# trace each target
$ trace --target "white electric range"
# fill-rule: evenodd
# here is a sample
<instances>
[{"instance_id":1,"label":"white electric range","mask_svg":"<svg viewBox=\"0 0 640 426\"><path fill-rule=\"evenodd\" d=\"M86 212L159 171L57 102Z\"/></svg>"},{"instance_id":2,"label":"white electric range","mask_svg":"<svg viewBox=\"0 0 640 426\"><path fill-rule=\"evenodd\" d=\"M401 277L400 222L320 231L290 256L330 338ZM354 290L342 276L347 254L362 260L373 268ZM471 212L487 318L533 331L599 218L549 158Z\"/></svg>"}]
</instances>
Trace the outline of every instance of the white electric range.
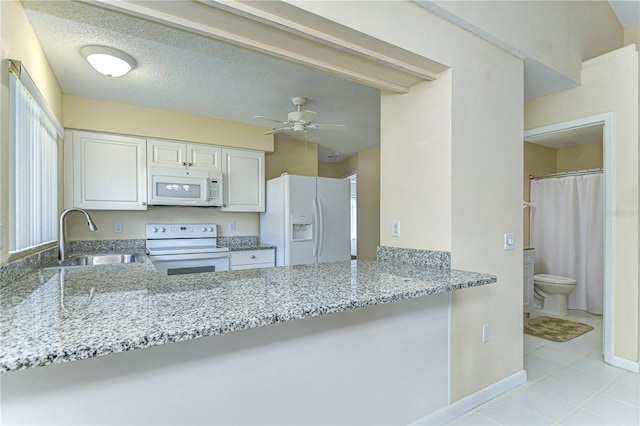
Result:
<instances>
[{"instance_id":1,"label":"white electric range","mask_svg":"<svg viewBox=\"0 0 640 426\"><path fill-rule=\"evenodd\" d=\"M208 224L146 224L146 251L158 272L163 275L170 275L206 272L229 271L229 247L217 246L217 224L210 223Z\"/></svg>"}]
</instances>

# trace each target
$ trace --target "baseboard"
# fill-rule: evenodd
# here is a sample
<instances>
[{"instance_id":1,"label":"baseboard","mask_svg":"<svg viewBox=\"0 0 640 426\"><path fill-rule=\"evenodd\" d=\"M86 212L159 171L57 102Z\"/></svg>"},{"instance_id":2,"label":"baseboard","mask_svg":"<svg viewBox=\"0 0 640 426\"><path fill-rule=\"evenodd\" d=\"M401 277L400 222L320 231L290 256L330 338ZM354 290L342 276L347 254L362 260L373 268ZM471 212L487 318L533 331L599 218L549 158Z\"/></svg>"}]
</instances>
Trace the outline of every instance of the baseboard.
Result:
<instances>
[{"instance_id":1,"label":"baseboard","mask_svg":"<svg viewBox=\"0 0 640 426\"><path fill-rule=\"evenodd\" d=\"M636 373L640 373L640 362L633 361L613 355L612 355L609 363L614 366Z\"/></svg>"},{"instance_id":2,"label":"baseboard","mask_svg":"<svg viewBox=\"0 0 640 426\"><path fill-rule=\"evenodd\" d=\"M488 401L518 386L526 383L526 371L522 370L497 382L479 391L434 412L412 423L412 425L441 425L448 424L451 420Z\"/></svg>"}]
</instances>

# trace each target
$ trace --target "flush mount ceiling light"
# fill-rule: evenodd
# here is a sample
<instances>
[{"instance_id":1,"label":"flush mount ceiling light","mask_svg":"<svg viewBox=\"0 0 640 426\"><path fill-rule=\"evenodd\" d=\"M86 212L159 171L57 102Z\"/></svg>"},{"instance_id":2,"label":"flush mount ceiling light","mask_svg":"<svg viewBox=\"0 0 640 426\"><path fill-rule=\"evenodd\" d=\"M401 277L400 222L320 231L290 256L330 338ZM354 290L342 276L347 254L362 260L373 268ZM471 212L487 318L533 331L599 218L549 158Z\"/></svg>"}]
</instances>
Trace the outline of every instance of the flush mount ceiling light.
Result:
<instances>
[{"instance_id":1,"label":"flush mount ceiling light","mask_svg":"<svg viewBox=\"0 0 640 426\"><path fill-rule=\"evenodd\" d=\"M136 66L136 62L132 57L125 53L116 49L104 46L86 46L81 49L81 53L95 70L104 75L110 77L119 77L124 75Z\"/></svg>"}]
</instances>

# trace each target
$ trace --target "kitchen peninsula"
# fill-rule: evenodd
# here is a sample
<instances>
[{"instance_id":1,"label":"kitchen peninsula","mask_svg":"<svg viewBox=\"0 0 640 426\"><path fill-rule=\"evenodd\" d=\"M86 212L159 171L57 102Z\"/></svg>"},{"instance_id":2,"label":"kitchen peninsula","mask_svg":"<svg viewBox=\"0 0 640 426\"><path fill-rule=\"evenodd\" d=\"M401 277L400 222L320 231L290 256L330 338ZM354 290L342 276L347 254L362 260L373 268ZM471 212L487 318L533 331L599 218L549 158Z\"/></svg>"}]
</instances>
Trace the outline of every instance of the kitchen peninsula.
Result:
<instances>
[{"instance_id":1,"label":"kitchen peninsula","mask_svg":"<svg viewBox=\"0 0 640 426\"><path fill-rule=\"evenodd\" d=\"M450 291L497 282L495 276L449 269L436 255L408 263L383 247L378 260L373 260L161 277L149 262L80 268L41 269L2 290L1 336L2 402L3 420L13 423L349 423L360 422L409 423L447 404L448 382L448 308ZM407 259L421 257L409 252Z\"/></svg>"}]
</instances>

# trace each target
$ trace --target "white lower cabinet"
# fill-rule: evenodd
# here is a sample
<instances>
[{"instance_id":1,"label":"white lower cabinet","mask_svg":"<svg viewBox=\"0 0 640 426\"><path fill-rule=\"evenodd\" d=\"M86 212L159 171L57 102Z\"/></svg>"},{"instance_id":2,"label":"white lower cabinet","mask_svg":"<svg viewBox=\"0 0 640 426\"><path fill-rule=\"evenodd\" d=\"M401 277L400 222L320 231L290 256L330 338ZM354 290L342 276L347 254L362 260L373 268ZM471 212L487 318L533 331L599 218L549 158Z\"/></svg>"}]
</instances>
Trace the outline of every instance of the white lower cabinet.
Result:
<instances>
[{"instance_id":1,"label":"white lower cabinet","mask_svg":"<svg viewBox=\"0 0 640 426\"><path fill-rule=\"evenodd\" d=\"M67 131L67 137L72 139L65 144L66 165L65 170L65 207L76 207L97 210L147 210L146 138L82 131Z\"/></svg>"},{"instance_id":2,"label":"white lower cabinet","mask_svg":"<svg viewBox=\"0 0 640 426\"><path fill-rule=\"evenodd\" d=\"M256 250L234 251L230 251L230 270L241 270L248 269L267 268L275 266L275 249L267 249L263 250Z\"/></svg>"}]
</instances>

